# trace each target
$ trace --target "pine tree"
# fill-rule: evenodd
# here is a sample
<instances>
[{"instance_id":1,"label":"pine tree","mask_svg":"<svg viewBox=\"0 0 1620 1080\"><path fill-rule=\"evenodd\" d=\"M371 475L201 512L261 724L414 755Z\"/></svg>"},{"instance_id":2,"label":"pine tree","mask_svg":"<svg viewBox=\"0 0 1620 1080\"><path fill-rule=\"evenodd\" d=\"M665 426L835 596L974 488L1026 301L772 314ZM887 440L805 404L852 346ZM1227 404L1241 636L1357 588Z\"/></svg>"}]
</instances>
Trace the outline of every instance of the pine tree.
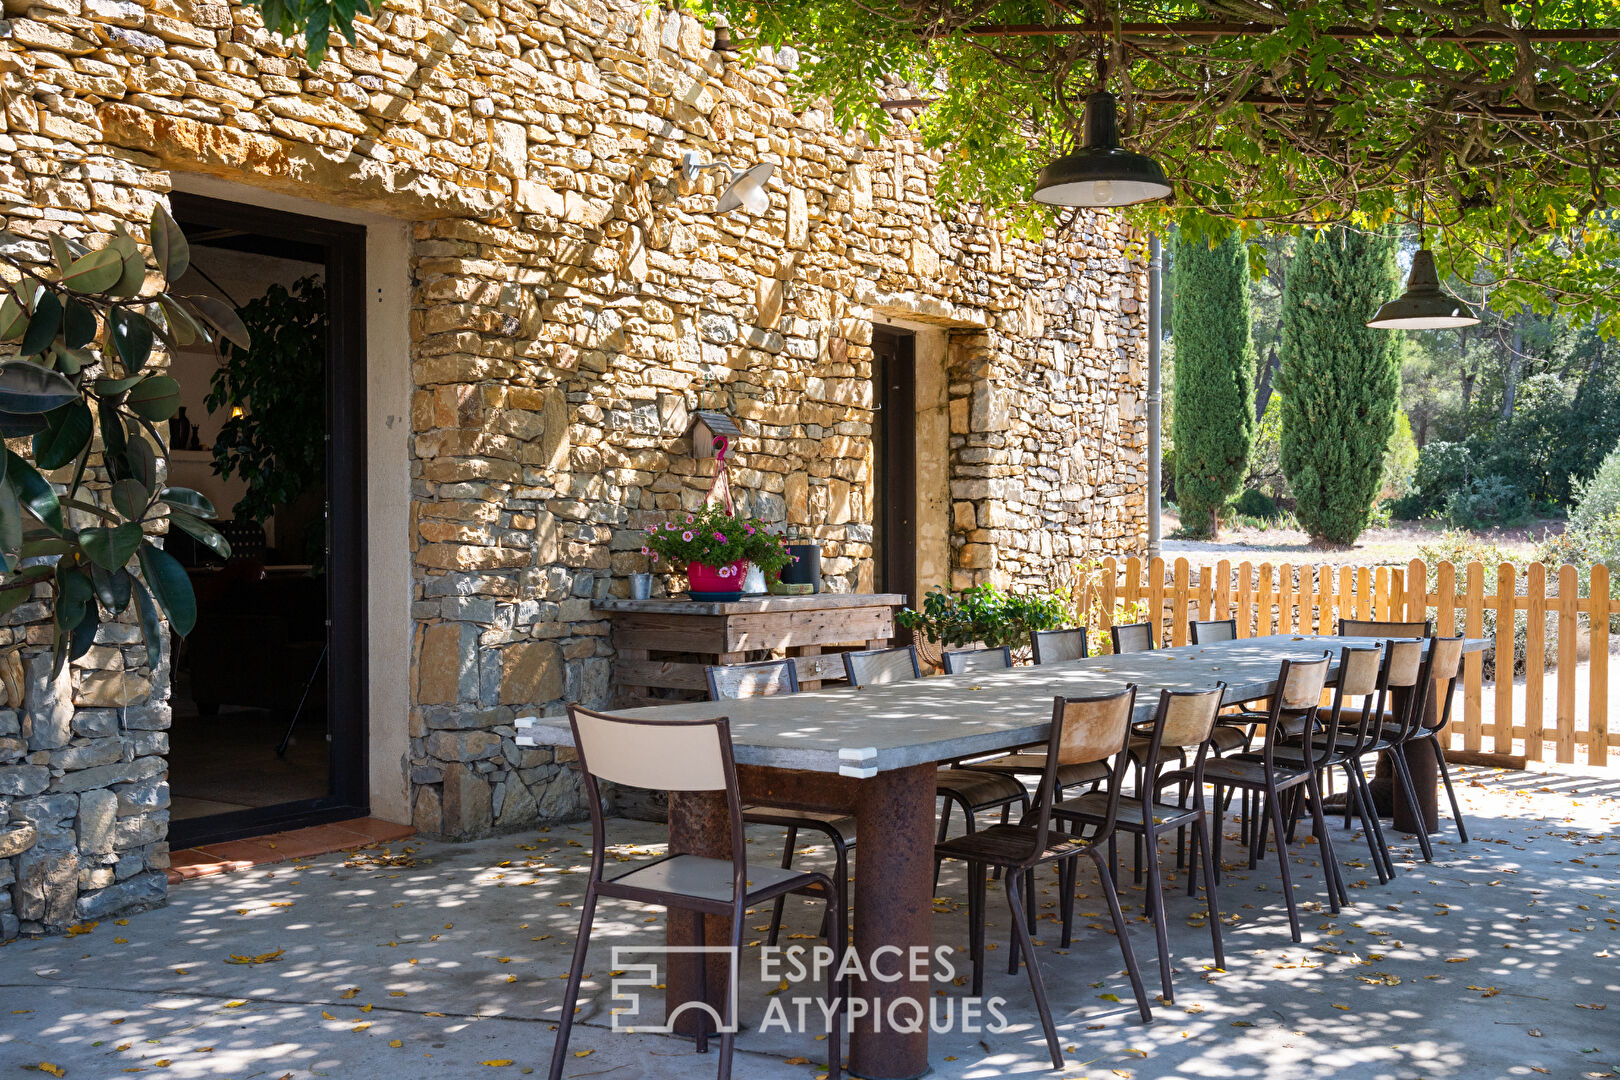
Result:
<instances>
[{"instance_id":1,"label":"pine tree","mask_svg":"<svg viewBox=\"0 0 1620 1080\"><path fill-rule=\"evenodd\" d=\"M1213 248L1202 238L1177 236L1173 252L1175 271L1174 312L1175 376L1172 430L1175 455L1176 493L1183 529L1192 535L1213 536L1218 529L1219 511L1239 488L1248 465L1255 427L1253 412L1255 356L1252 340L1246 248L1234 232Z\"/></svg>"},{"instance_id":2,"label":"pine tree","mask_svg":"<svg viewBox=\"0 0 1620 1080\"><path fill-rule=\"evenodd\" d=\"M1340 227L1299 240L1284 291L1282 360L1277 378L1283 404L1280 462L1297 500L1295 514L1314 542L1351 545L1365 527L1380 487L1385 452L1394 428L1400 393L1399 334L1367 327L1364 322L1398 290L1395 240L1390 236L1354 231Z\"/></svg>"}]
</instances>

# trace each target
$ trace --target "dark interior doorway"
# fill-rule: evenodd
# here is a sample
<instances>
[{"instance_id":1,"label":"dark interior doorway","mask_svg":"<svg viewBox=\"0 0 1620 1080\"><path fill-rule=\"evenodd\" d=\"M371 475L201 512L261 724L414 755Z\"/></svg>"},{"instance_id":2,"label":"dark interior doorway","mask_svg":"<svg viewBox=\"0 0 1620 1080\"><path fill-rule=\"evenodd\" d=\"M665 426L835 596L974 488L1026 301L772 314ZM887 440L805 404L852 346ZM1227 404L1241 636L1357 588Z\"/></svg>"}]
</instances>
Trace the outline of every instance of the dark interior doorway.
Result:
<instances>
[{"instance_id":1,"label":"dark interior doorway","mask_svg":"<svg viewBox=\"0 0 1620 1080\"><path fill-rule=\"evenodd\" d=\"M224 561L182 535L170 535L167 547L187 566L198 600L198 623L185 642L175 642L170 740L171 842L176 848L361 814L367 806L365 624L364 227L175 193L172 212L189 239L191 260L177 291L214 295L238 310L253 336L253 348L219 354L203 344L181 349L172 364L185 406L171 427L171 483L200 490L212 500L233 553Z\"/></svg>"},{"instance_id":2,"label":"dark interior doorway","mask_svg":"<svg viewBox=\"0 0 1620 1080\"><path fill-rule=\"evenodd\" d=\"M874 584L878 592L906 593L910 604L919 602L915 596L917 563L916 406L915 334L883 325L873 327L873 377L876 414L874 437L874 506L873 510L875 566Z\"/></svg>"}]
</instances>

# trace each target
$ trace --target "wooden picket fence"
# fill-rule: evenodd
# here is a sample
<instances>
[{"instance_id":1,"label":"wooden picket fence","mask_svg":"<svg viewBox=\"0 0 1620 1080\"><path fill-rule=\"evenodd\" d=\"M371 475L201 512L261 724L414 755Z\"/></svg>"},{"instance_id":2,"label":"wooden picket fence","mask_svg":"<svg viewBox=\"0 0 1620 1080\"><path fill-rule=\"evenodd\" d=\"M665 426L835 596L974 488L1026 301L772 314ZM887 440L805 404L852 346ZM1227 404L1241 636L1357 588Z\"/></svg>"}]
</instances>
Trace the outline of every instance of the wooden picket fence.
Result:
<instances>
[{"instance_id":1,"label":"wooden picket fence","mask_svg":"<svg viewBox=\"0 0 1620 1080\"><path fill-rule=\"evenodd\" d=\"M1431 592L1429 567L1416 558L1406 567L1319 566L1221 561L1212 566L1191 566L1186 558L1142 560L1098 560L1089 579L1095 621L1106 629L1113 617L1138 605L1157 623L1155 640L1176 646L1188 643L1188 621L1236 618L1240 636L1275 634L1335 634L1338 618L1406 620L1431 619L1441 635L1485 636L1486 612L1495 612L1496 650L1488 673L1482 653L1468 653L1450 730L1451 750L1542 760L1550 742L1558 762L1575 763L1577 747L1584 749L1587 764L1606 765L1610 746L1620 746L1620 733L1610 733L1608 711L1610 616L1620 610L1620 601L1611 599L1607 566L1593 566L1585 596L1575 567L1530 564L1523 574L1506 562L1497 567L1496 588L1487 595L1485 567L1475 561L1460 569L1448 561L1436 565ZM1514 613L1528 615L1522 715L1514 716ZM1583 632L1590 640L1584 709L1578 701L1578 649ZM1485 716L1485 686L1492 686L1491 716ZM1557 662L1545 663L1550 642Z\"/></svg>"}]
</instances>

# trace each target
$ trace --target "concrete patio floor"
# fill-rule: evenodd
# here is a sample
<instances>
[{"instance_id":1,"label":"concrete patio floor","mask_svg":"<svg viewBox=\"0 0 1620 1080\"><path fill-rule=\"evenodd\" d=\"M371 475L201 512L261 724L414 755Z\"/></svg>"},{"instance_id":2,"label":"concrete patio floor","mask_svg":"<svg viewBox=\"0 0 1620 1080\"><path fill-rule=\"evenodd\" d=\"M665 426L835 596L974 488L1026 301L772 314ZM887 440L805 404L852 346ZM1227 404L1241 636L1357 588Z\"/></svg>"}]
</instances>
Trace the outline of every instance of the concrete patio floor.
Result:
<instances>
[{"instance_id":1,"label":"concrete patio floor","mask_svg":"<svg viewBox=\"0 0 1620 1080\"><path fill-rule=\"evenodd\" d=\"M1620 782L1598 773L1461 770L1474 842L1460 846L1448 820L1432 867L1401 837L1396 881L1379 887L1357 835L1334 829L1352 886L1353 907L1329 916L1313 844L1297 847L1296 893L1307 906L1304 945L1290 943L1274 860L1224 879L1228 970L1213 972L1209 932L1172 874L1169 924L1177 971L1175 1004L1156 1003L1153 1024L1139 1024L1094 877L1080 876L1080 936L1063 952L1051 921L1042 921L1040 959L1069 1054L1065 1077L1376 1078L1608 1077L1620 1073L1620 860ZM72 936L19 942L0 950L0 1078L28 1068L80 1079L148 1072L181 1079L470 1077L545 1074L578 915L589 828L566 826L463 845L411 842L178 884L164 908L98 924ZM657 912L604 902L566 1073L569 1077L711 1077L717 1060L670 1036L610 1031L611 946L661 942ZM935 1034L930 1052L935 1076L968 1078L1045 1073L1049 1067L1024 974L1007 975L1005 900L992 884L988 995L1005 997L1006 1031ZM745 977L738 1078L815 1077L825 1042L758 1026L776 988ZM960 873L947 870L936 905L935 944L966 947ZM662 830L642 822L620 822L621 856L657 848ZM1157 992L1151 926L1134 921L1132 935L1151 992ZM807 937L818 929L815 907L790 907L788 931ZM761 829L750 836L761 862L779 853L780 835ZM1127 915L1140 920L1142 893L1127 885ZM1056 883L1044 879L1043 916L1056 904ZM968 992L943 981L939 992L951 998Z\"/></svg>"}]
</instances>

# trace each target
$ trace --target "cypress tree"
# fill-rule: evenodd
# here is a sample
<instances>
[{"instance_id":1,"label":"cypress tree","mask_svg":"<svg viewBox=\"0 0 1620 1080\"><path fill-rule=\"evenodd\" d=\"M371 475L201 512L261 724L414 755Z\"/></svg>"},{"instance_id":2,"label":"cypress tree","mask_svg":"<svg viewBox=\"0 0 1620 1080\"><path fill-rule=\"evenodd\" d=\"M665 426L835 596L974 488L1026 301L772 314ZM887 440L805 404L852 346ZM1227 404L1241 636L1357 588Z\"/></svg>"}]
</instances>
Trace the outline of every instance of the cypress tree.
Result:
<instances>
[{"instance_id":1,"label":"cypress tree","mask_svg":"<svg viewBox=\"0 0 1620 1080\"><path fill-rule=\"evenodd\" d=\"M1399 289L1393 236L1353 231L1339 227L1300 240L1286 280L1282 308L1282 356L1277 381L1282 400L1281 466L1297 499L1296 517L1315 542L1350 545L1366 526L1381 483L1384 454L1395 426L1400 391L1399 334L1367 327L1364 322Z\"/></svg>"},{"instance_id":2,"label":"cypress tree","mask_svg":"<svg viewBox=\"0 0 1620 1080\"><path fill-rule=\"evenodd\" d=\"M1246 248L1235 232L1213 248L1203 239L1178 234L1173 251L1175 271L1173 336L1175 344L1173 431L1176 495L1184 531L1194 535L1215 535L1221 509L1240 486L1249 461L1255 426L1253 413L1255 356L1252 340Z\"/></svg>"}]
</instances>

